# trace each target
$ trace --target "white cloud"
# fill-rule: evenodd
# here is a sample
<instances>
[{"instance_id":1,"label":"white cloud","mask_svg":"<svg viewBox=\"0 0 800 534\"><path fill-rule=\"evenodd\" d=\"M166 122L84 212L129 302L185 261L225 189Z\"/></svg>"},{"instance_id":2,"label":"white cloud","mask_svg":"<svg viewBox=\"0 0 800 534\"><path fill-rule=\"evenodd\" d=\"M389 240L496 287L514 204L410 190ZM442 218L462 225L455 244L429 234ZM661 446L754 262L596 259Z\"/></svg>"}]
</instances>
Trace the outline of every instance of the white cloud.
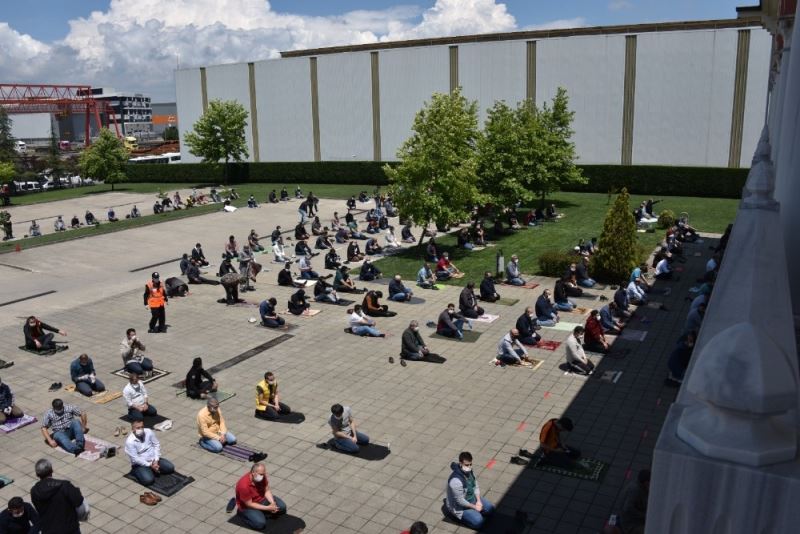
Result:
<instances>
[{"instance_id":1,"label":"white cloud","mask_svg":"<svg viewBox=\"0 0 800 534\"><path fill-rule=\"evenodd\" d=\"M411 5L399 5L382 10L357 10L333 16L315 17L274 11L267 0L136 0L134 10L130 0L112 0L107 11L96 11L86 17L69 20L69 32L63 40L45 44L0 22L0 80L41 83L84 83L96 86L110 86L123 91L145 92L162 101L175 98L173 72L179 59L182 67L256 60L278 57L279 51L349 44L517 30L515 18L508 12L505 5L494 0L436 0L433 6L426 9ZM579 18L549 22L535 28L543 29L583 26L586 20Z\"/></svg>"},{"instance_id":2,"label":"white cloud","mask_svg":"<svg viewBox=\"0 0 800 534\"><path fill-rule=\"evenodd\" d=\"M632 2L628 0L612 0L608 5L608 9L612 11L618 11L628 9L630 9L634 7Z\"/></svg>"}]
</instances>

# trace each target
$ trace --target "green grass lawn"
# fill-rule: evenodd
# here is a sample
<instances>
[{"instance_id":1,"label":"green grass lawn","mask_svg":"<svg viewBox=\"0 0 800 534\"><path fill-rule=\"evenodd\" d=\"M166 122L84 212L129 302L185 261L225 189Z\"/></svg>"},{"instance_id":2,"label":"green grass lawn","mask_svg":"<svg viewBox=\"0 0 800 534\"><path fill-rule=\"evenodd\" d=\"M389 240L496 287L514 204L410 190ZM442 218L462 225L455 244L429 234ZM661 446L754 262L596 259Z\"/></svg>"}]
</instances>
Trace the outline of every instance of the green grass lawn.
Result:
<instances>
[{"instance_id":1,"label":"green grass lawn","mask_svg":"<svg viewBox=\"0 0 800 534\"><path fill-rule=\"evenodd\" d=\"M581 238L588 240L592 237L600 237L605 216L610 206L607 195L588 193L556 193L552 198L559 211L565 214L564 218L507 236L496 242L496 246L473 252L456 248L456 239L454 235L436 237L441 249L450 251L450 259L468 276L449 282L455 285L464 285L470 281L479 282L485 270L495 272L496 254L502 252L507 263L513 253L519 256L522 271L527 274L539 274L538 258L545 251L554 249L566 251L575 246ZM676 213L688 212L690 224L700 231L722 233L734 217L738 206L738 201L731 199L714 199L691 197L665 197L653 208L656 212L669 208ZM378 266L385 275L389 276L400 273L406 281L414 281L425 253L424 247L413 247L393 256L381 260ZM649 253L663 238L664 232L656 229L656 233L637 233L639 242ZM631 206L637 205L646 197L632 196Z\"/></svg>"}]
</instances>

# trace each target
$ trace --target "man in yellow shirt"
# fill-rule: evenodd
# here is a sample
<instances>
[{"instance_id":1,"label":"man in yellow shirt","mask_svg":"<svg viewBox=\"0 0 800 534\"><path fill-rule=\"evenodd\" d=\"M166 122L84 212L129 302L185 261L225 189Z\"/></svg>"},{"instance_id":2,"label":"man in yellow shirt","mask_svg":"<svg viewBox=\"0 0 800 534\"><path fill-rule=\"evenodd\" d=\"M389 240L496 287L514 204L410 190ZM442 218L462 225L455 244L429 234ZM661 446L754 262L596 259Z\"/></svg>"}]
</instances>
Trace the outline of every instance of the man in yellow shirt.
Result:
<instances>
[{"instance_id":1,"label":"man in yellow shirt","mask_svg":"<svg viewBox=\"0 0 800 534\"><path fill-rule=\"evenodd\" d=\"M278 384L274 373L270 372L266 372L263 380L258 383L256 387L256 406L255 417L262 419L273 420L278 419L283 415L291 413L290 407L281 402L278 392Z\"/></svg>"},{"instance_id":2,"label":"man in yellow shirt","mask_svg":"<svg viewBox=\"0 0 800 534\"><path fill-rule=\"evenodd\" d=\"M214 453L218 453L222 451L224 445L232 445L236 443L236 438L232 433L228 432L224 418L219 407L219 401L214 398L209 398L206 407L200 410L197 416L197 422L200 446L209 451Z\"/></svg>"}]
</instances>

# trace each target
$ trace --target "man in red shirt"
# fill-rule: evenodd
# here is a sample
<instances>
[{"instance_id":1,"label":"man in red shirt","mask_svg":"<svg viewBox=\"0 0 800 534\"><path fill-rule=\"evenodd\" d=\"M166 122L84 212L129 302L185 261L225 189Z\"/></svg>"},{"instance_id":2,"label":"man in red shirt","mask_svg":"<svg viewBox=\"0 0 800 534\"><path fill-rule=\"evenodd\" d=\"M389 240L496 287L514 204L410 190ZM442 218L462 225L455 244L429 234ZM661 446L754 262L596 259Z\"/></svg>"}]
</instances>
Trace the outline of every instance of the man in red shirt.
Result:
<instances>
[{"instance_id":1,"label":"man in red shirt","mask_svg":"<svg viewBox=\"0 0 800 534\"><path fill-rule=\"evenodd\" d=\"M584 344L583 346L585 350L604 354L608 353L610 347L605 337L603 326L599 321L599 310L592 310L585 324Z\"/></svg>"},{"instance_id":2,"label":"man in red shirt","mask_svg":"<svg viewBox=\"0 0 800 534\"><path fill-rule=\"evenodd\" d=\"M461 278L463 274L449 259L449 254L445 251L437 263L436 278L441 281L449 280L451 278Z\"/></svg>"},{"instance_id":3,"label":"man in red shirt","mask_svg":"<svg viewBox=\"0 0 800 534\"><path fill-rule=\"evenodd\" d=\"M237 516L242 519L247 526L255 530L262 530L266 527L267 517L272 517L286 512L286 504L279 498L273 495L270 488L264 464L260 463L255 463L249 472L240 478L236 485L235 492L235 503L237 510Z\"/></svg>"},{"instance_id":4,"label":"man in red shirt","mask_svg":"<svg viewBox=\"0 0 800 534\"><path fill-rule=\"evenodd\" d=\"M402 532L401 534L428 534L428 529L426 524L421 521L417 521L411 525L410 529Z\"/></svg>"}]
</instances>

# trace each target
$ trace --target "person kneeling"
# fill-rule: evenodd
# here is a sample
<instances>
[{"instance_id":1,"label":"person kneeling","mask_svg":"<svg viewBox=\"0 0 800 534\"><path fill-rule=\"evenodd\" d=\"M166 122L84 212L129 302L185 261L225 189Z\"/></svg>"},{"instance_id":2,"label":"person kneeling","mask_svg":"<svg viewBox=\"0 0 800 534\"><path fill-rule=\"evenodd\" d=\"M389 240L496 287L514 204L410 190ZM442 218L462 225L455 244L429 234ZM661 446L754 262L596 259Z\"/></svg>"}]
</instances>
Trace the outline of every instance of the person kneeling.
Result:
<instances>
[{"instance_id":1,"label":"person kneeling","mask_svg":"<svg viewBox=\"0 0 800 534\"><path fill-rule=\"evenodd\" d=\"M219 401L214 398L208 398L206 407L200 410L197 415L197 424L199 436L199 444L206 450L213 453L220 453L223 449L224 445L232 445L236 443L236 438L232 433L228 431L224 418L219 407Z\"/></svg>"},{"instance_id":2,"label":"person kneeling","mask_svg":"<svg viewBox=\"0 0 800 534\"><path fill-rule=\"evenodd\" d=\"M244 522L246 526L254 530L265 530L267 523L267 518L273 518L280 514L286 513L287 508L285 503L271 492L265 466L261 463L254 463L249 472L240 478L235 487L235 499L228 505L231 512L235 504L237 511L236 515Z\"/></svg>"},{"instance_id":3,"label":"person kneeling","mask_svg":"<svg viewBox=\"0 0 800 534\"><path fill-rule=\"evenodd\" d=\"M520 334L516 328L513 328L503 337L498 345L497 352L497 360L506 365L515 365L532 366L526 349L520 342L519 338Z\"/></svg>"},{"instance_id":4,"label":"person kneeling","mask_svg":"<svg viewBox=\"0 0 800 534\"><path fill-rule=\"evenodd\" d=\"M70 368L70 372L71 378L75 385L76 390L84 396L90 397L95 393L100 393L106 390L105 386L100 380L96 378L96 373L91 359L84 353L71 363Z\"/></svg>"},{"instance_id":5,"label":"person kneeling","mask_svg":"<svg viewBox=\"0 0 800 534\"><path fill-rule=\"evenodd\" d=\"M277 315L275 308L277 300L273 297L261 302L259 306L259 312L261 319L261 324L266 327L271 328L277 328L285 325L285 320Z\"/></svg>"},{"instance_id":6,"label":"person kneeling","mask_svg":"<svg viewBox=\"0 0 800 534\"><path fill-rule=\"evenodd\" d=\"M334 404L331 408L332 415L329 419L329 424L331 428L333 436L331 443L334 447L344 452L352 454L357 454L360 450L359 446L369 445L369 438L366 434L357 431L355 421L352 416L352 411L350 407L339 404Z\"/></svg>"},{"instance_id":7,"label":"person kneeling","mask_svg":"<svg viewBox=\"0 0 800 534\"><path fill-rule=\"evenodd\" d=\"M584 333L584 326L577 326L573 329L573 333L566 339L566 360L571 370L588 376L592 374L595 368L593 363L586 355L582 345L581 338Z\"/></svg>"},{"instance_id":8,"label":"person kneeling","mask_svg":"<svg viewBox=\"0 0 800 534\"><path fill-rule=\"evenodd\" d=\"M388 310L388 306L380 304L380 299L383 298L383 293L379 290L369 290L364 296L362 304L362 308L367 315L374 317L391 317L397 314Z\"/></svg>"},{"instance_id":9,"label":"person kneeling","mask_svg":"<svg viewBox=\"0 0 800 534\"><path fill-rule=\"evenodd\" d=\"M153 485L156 476L173 474L175 470L174 465L169 461L161 457L160 443L153 430L144 428L143 422L139 420L131 424L131 433L125 440L125 451L131 461L131 473L139 483L145 486Z\"/></svg>"},{"instance_id":10,"label":"person kneeling","mask_svg":"<svg viewBox=\"0 0 800 534\"><path fill-rule=\"evenodd\" d=\"M458 463L451 463L452 472L447 482L446 509L449 515L463 525L476 530L482 527L486 518L494 512L493 504L481 496L479 485L473 471L473 458L471 453L464 451L459 454Z\"/></svg>"},{"instance_id":11,"label":"person kneeling","mask_svg":"<svg viewBox=\"0 0 800 534\"><path fill-rule=\"evenodd\" d=\"M563 442L560 435L562 431L572 432L573 428L573 423L571 419L567 417L563 417L559 419L553 418L546 422L540 433L540 448L543 454L540 465L549 465L566 468L571 468L574 464L576 460L580 458L581 454L578 449L567 447Z\"/></svg>"},{"instance_id":12,"label":"person kneeling","mask_svg":"<svg viewBox=\"0 0 800 534\"><path fill-rule=\"evenodd\" d=\"M256 404L255 417L260 419L273 420L278 419L283 415L291 413L290 407L280 401L280 397L278 391L278 384L273 372L266 372L263 380L256 385Z\"/></svg>"},{"instance_id":13,"label":"person kneeling","mask_svg":"<svg viewBox=\"0 0 800 534\"><path fill-rule=\"evenodd\" d=\"M310 308L310 305L307 300L305 290L300 289L293 294L288 302L288 311L295 315L299 315L303 314L306 310Z\"/></svg>"},{"instance_id":14,"label":"person kneeling","mask_svg":"<svg viewBox=\"0 0 800 534\"><path fill-rule=\"evenodd\" d=\"M419 332L419 325L416 320L412 320L407 328L402 334L400 358L416 361L421 360L431 352L425 344Z\"/></svg>"},{"instance_id":15,"label":"person kneeling","mask_svg":"<svg viewBox=\"0 0 800 534\"><path fill-rule=\"evenodd\" d=\"M187 397L195 399L204 399L211 393L217 391L217 382L203 367L201 357L195 357L192 366L188 372L185 379L185 384Z\"/></svg>"}]
</instances>

